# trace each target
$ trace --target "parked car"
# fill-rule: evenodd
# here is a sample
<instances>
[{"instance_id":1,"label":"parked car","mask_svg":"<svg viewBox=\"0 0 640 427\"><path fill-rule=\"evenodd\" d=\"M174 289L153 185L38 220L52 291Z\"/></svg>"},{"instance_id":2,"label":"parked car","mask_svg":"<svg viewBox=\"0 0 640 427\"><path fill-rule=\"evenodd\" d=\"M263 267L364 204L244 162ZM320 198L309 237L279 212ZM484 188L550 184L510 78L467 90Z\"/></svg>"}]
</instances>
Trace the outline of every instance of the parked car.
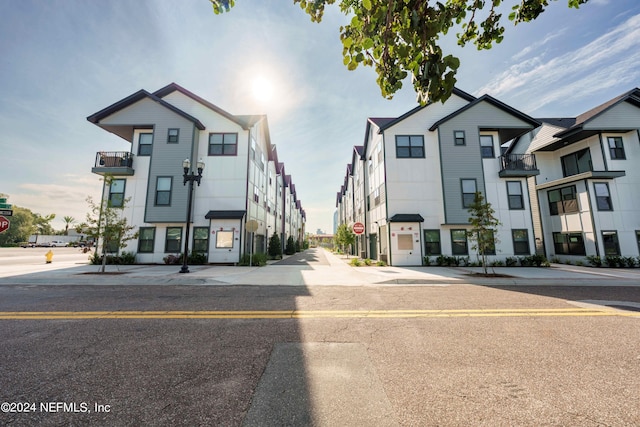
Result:
<instances>
[{"instance_id":1,"label":"parked car","mask_svg":"<svg viewBox=\"0 0 640 427\"><path fill-rule=\"evenodd\" d=\"M36 243L36 247L50 247L52 246L51 242L38 242L40 243Z\"/></svg>"},{"instance_id":2,"label":"parked car","mask_svg":"<svg viewBox=\"0 0 640 427\"><path fill-rule=\"evenodd\" d=\"M23 248L34 247L36 246L35 243L31 242L23 242L18 245Z\"/></svg>"},{"instance_id":3,"label":"parked car","mask_svg":"<svg viewBox=\"0 0 640 427\"><path fill-rule=\"evenodd\" d=\"M67 246L67 242L65 242L57 240L54 240L50 242L50 246L53 247L63 247Z\"/></svg>"}]
</instances>

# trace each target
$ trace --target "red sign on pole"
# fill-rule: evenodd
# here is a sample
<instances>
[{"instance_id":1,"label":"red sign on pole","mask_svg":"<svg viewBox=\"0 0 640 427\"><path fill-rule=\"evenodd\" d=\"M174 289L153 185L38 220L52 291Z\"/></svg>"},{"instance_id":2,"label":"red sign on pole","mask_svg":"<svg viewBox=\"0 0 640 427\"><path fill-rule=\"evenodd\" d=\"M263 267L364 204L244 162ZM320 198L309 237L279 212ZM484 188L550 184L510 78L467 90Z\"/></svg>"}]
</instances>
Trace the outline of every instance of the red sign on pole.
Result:
<instances>
[{"instance_id":1,"label":"red sign on pole","mask_svg":"<svg viewBox=\"0 0 640 427\"><path fill-rule=\"evenodd\" d=\"M365 225L359 222L356 222L353 226L353 232L358 235L363 234L365 230Z\"/></svg>"},{"instance_id":2,"label":"red sign on pole","mask_svg":"<svg viewBox=\"0 0 640 427\"><path fill-rule=\"evenodd\" d=\"M9 220L5 217L4 216L0 216L0 233L4 232L9 229L10 225L10 224Z\"/></svg>"}]
</instances>

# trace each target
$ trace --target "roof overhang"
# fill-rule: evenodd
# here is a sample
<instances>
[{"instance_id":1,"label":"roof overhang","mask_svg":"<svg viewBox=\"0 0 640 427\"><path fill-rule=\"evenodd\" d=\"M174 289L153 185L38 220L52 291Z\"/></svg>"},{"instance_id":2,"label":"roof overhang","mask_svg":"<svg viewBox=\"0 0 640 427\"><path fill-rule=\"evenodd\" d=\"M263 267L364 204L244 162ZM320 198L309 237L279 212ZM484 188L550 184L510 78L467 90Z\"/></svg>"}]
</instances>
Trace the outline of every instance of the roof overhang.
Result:
<instances>
[{"instance_id":1,"label":"roof overhang","mask_svg":"<svg viewBox=\"0 0 640 427\"><path fill-rule=\"evenodd\" d=\"M244 210L210 210L205 216L206 219L241 219L245 217L246 211Z\"/></svg>"}]
</instances>

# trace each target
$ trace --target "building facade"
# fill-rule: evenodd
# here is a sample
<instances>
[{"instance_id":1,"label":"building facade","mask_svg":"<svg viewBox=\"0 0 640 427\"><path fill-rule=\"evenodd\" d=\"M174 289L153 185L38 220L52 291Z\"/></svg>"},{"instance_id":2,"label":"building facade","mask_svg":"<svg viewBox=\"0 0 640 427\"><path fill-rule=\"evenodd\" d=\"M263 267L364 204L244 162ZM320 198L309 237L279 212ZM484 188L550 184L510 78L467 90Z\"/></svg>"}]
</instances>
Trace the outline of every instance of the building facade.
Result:
<instances>
[{"instance_id":1,"label":"building facade","mask_svg":"<svg viewBox=\"0 0 640 427\"><path fill-rule=\"evenodd\" d=\"M266 252L269 237L276 232L284 243L290 235L297 240L304 236L305 215L290 177L284 177L284 165L278 161L276 147L271 143L267 118L263 115L233 115L173 83L153 93L141 90L88 117L89 121L131 143L131 150L123 152L103 151L97 153L93 173L112 176L112 182L103 189L103 200L109 200L113 206L126 206L123 213L139 233L138 239L131 241L125 250L137 253L137 262L161 263L166 255L183 253L189 184L184 185L182 163L187 158L193 166L201 159L205 165L200 185L194 184L189 251L205 253L210 263L237 263L244 253ZM258 224L254 233L247 230L249 220Z\"/></svg>"}]
</instances>

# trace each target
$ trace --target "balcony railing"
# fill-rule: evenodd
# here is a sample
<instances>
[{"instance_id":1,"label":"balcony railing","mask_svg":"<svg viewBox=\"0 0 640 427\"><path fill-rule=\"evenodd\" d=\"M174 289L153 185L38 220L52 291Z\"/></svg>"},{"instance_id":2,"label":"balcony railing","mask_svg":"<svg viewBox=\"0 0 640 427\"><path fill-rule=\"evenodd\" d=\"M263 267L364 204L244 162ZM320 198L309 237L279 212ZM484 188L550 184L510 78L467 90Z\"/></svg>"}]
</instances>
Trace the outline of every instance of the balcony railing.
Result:
<instances>
[{"instance_id":1,"label":"balcony railing","mask_svg":"<svg viewBox=\"0 0 640 427\"><path fill-rule=\"evenodd\" d=\"M117 175L133 175L134 171L132 167L133 165L133 154L129 152L110 152L102 151L96 153L95 164L91 172L102 175L108 174Z\"/></svg>"},{"instance_id":2,"label":"balcony railing","mask_svg":"<svg viewBox=\"0 0 640 427\"><path fill-rule=\"evenodd\" d=\"M501 168L499 174L500 177L522 177L538 175L539 171L536 164L536 159L534 154L511 154L505 155L499 157Z\"/></svg>"}]
</instances>

